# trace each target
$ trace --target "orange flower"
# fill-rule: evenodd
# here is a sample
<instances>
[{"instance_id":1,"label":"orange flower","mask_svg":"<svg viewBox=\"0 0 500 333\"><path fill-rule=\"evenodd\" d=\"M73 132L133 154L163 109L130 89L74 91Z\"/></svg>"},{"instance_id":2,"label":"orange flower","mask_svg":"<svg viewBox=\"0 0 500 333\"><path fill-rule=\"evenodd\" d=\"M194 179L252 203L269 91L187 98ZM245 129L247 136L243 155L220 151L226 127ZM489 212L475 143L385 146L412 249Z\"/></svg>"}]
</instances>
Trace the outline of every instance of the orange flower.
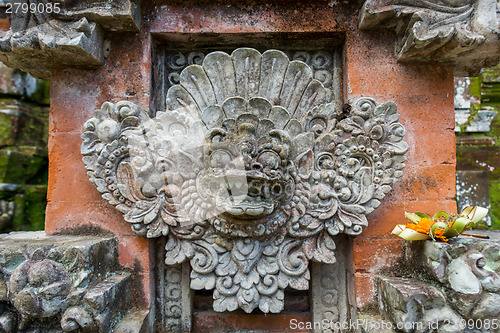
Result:
<instances>
[{"instance_id":1,"label":"orange flower","mask_svg":"<svg viewBox=\"0 0 500 333\"><path fill-rule=\"evenodd\" d=\"M437 227L434 231L434 234L435 238L438 238L442 240L443 241L447 242L448 240L444 235L444 234L446 231L446 229L441 227Z\"/></svg>"},{"instance_id":2,"label":"orange flower","mask_svg":"<svg viewBox=\"0 0 500 333\"><path fill-rule=\"evenodd\" d=\"M427 218L421 218L418 223L419 224L411 223L407 223L406 226L408 228L425 234L429 234L431 226L435 222Z\"/></svg>"}]
</instances>

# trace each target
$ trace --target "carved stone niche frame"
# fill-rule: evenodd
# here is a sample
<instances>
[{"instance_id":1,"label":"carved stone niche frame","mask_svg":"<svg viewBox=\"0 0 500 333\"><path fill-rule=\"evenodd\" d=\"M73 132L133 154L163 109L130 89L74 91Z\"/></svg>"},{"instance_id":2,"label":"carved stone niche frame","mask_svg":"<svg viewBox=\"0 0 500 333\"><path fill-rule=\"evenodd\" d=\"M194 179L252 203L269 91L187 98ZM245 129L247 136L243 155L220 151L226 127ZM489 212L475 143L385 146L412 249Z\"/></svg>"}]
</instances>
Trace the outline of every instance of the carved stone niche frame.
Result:
<instances>
[{"instance_id":1,"label":"carved stone niche frame","mask_svg":"<svg viewBox=\"0 0 500 333\"><path fill-rule=\"evenodd\" d=\"M192 290L213 290L213 310L220 312L241 309L247 312L281 313L284 308L285 289L309 290L313 320L345 320L351 318L348 299L348 266L345 259L350 254L350 241L341 235L358 235L367 224L365 215L374 210L402 173L408 146L402 139L405 133L393 102L379 103L370 98L361 98L343 107L342 99L340 47L309 50L242 47L184 49L168 46L158 49L156 61L156 98L161 111L148 113L127 100L114 104L106 102L86 124L82 147L83 158L91 181L108 201L122 212L136 234L152 239L157 238L162 250L158 250L157 311L161 325L169 332L191 330Z\"/></svg>"}]
</instances>

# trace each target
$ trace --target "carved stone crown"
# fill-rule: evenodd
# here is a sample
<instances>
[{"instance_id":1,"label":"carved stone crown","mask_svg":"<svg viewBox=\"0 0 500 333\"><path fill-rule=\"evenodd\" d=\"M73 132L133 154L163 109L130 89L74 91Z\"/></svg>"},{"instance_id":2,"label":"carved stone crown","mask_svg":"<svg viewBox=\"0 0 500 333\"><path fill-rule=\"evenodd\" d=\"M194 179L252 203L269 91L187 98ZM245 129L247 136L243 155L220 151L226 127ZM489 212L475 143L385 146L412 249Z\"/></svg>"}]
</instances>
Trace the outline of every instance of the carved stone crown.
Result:
<instances>
[{"instance_id":1,"label":"carved stone crown","mask_svg":"<svg viewBox=\"0 0 500 333\"><path fill-rule=\"evenodd\" d=\"M108 201L121 211L136 233L149 238L167 236L165 263L175 264L191 260L191 289L214 289L214 310L221 311L241 309L250 312L257 307L264 312L279 312L283 309L284 289L288 287L301 290L309 288L309 259L325 263L335 263L335 244L332 237L340 233L358 235L367 224L365 215L374 210L402 173L408 146L402 139L405 133L393 102L380 104L369 98L362 98L355 102L347 116L327 101L327 93L322 83L312 78L312 68L300 61L290 61L282 51L272 50L261 53L251 48L239 48L230 55L223 52L214 52L207 55L202 65L190 65L180 74L180 83L167 90L166 112L158 112L153 119L132 103L123 101L114 105L106 102L85 125L82 148L83 158L91 181Z\"/></svg>"}]
</instances>

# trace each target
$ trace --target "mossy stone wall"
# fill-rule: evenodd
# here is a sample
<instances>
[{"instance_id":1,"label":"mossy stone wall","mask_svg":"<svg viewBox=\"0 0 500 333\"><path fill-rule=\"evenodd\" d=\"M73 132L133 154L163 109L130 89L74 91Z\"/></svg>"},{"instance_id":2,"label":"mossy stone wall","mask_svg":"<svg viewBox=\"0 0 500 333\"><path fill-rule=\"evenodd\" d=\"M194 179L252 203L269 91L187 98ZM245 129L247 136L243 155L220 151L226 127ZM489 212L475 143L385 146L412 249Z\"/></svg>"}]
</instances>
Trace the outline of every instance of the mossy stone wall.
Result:
<instances>
[{"instance_id":1,"label":"mossy stone wall","mask_svg":"<svg viewBox=\"0 0 500 333\"><path fill-rule=\"evenodd\" d=\"M489 183L490 214L492 223L492 229L500 229L500 65L496 67L485 69L480 77L470 78L471 108L475 108L476 110L490 108L499 113L494 119L491 125L490 131L485 133L457 133L457 170L484 170L488 173Z\"/></svg>"},{"instance_id":2,"label":"mossy stone wall","mask_svg":"<svg viewBox=\"0 0 500 333\"><path fill-rule=\"evenodd\" d=\"M44 80L37 80L27 74L0 64L0 232L24 230L43 230L44 226L47 186L48 164L47 148L48 132L48 124L49 82Z\"/></svg>"}]
</instances>

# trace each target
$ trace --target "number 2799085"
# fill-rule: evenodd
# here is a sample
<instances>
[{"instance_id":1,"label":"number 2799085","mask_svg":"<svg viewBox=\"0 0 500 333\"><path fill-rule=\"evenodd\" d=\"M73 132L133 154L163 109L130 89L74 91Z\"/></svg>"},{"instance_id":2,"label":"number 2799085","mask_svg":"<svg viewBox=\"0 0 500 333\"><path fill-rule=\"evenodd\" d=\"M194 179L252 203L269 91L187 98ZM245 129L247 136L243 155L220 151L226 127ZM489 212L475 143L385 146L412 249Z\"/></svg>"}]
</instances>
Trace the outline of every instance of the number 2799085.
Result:
<instances>
[{"instance_id":1,"label":"number 2799085","mask_svg":"<svg viewBox=\"0 0 500 333\"><path fill-rule=\"evenodd\" d=\"M60 4L56 2L52 3L51 2L43 3L19 3L13 2L15 3L6 3L6 14L16 14L23 13L21 14L32 13L32 14L39 13L45 13L49 14L54 13L58 13L61 11Z\"/></svg>"}]
</instances>

